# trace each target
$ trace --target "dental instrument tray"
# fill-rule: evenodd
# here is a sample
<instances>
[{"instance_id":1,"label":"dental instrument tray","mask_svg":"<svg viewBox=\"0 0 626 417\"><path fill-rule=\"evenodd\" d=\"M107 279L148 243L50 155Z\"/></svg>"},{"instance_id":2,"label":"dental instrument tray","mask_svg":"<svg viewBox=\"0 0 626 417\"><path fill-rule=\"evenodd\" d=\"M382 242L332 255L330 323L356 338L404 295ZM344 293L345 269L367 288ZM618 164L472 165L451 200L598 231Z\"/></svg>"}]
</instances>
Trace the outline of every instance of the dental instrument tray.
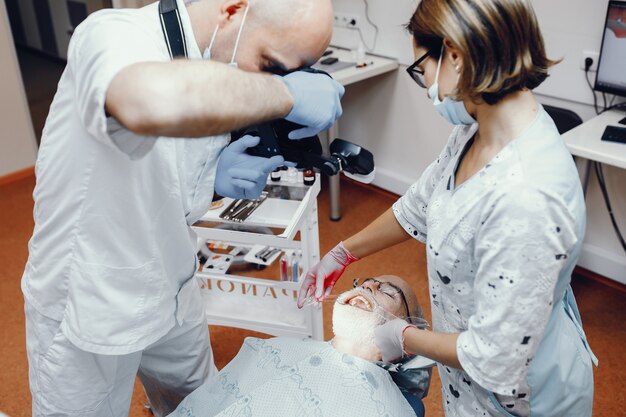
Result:
<instances>
[{"instance_id":1,"label":"dental instrument tray","mask_svg":"<svg viewBox=\"0 0 626 417\"><path fill-rule=\"evenodd\" d=\"M264 190L267 194L265 200L251 213L244 223L226 220L219 215L226 209L209 210L191 227L197 237L197 251L227 245L228 250L222 250L222 255L242 256L246 268L233 264L225 271L220 258L216 258L208 267L200 269L196 274L208 324L241 328L276 336L309 337L318 340L324 340L323 312L321 306L309 306L299 309L296 303L302 273L320 260L317 200L321 183L318 172L315 183L309 186L283 178L279 182L268 181ZM292 281L281 281L282 265L278 260L283 253L297 253L299 279ZM235 255L229 249L243 247L247 249ZM233 203L233 199L225 198L223 207L227 208ZM215 245L220 241L224 245Z\"/></svg>"},{"instance_id":2,"label":"dental instrument tray","mask_svg":"<svg viewBox=\"0 0 626 417\"><path fill-rule=\"evenodd\" d=\"M283 252L281 249L269 246L263 245L254 245L243 258L247 262L260 265L267 266L271 265Z\"/></svg>"},{"instance_id":3,"label":"dental instrument tray","mask_svg":"<svg viewBox=\"0 0 626 417\"><path fill-rule=\"evenodd\" d=\"M320 189L319 173L317 179L313 186L306 186L301 183L291 183L285 180L277 182L268 182L265 187L262 196L263 201L252 210L247 213L243 212L247 200L241 201L229 198L224 198L224 209L218 210L208 210L195 225L200 226L200 230L226 223L248 228L272 229L274 234L291 240L297 232L303 215L313 203ZM228 241L228 239L218 239L215 235L212 239ZM242 218L246 221L238 221Z\"/></svg>"},{"instance_id":4,"label":"dental instrument tray","mask_svg":"<svg viewBox=\"0 0 626 417\"><path fill-rule=\"evenodd\" d=\"M258 199L251 200L241 199L233 200L221 213L219 217L225 220L237 222L243 222L267 199L268 193L264 190Z\"/></svg>"}]
</instances>

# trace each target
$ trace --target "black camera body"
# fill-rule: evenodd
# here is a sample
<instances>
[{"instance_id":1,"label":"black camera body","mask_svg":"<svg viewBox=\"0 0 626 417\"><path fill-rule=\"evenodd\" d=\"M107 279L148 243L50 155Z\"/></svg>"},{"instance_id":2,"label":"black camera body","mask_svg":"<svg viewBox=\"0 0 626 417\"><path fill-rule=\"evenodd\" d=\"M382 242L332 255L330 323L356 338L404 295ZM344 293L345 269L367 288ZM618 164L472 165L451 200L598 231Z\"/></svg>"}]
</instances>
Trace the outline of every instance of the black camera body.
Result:
<instances>
[{"instance_id":1,"label":"black camera body","mask_svg":"<svg viewBox=\"0 0 626 417\"><path fill-rule=\"evenodd\" d=\"M282 119L278 119L241 130L232 133L232 142L244 136L248 135L260 137L259 145L248 149L248 154L268 158L277 155L281 155L288 161L296 163L298 168L316 168L322 173L330 176L335 175L343 171L349 174L353 179L362 180L373 174L375 166L372 153L357 145L337 137L329 146L329 156L325 155L318 135L298 140L288 139L288 133L303 127L299 125Z\"/></svg>"},{"instance_id":2,"label":"black camera body","mask_svg":"<svg viewBox=\"0 0 626 417\"><path fill-rule=\"evenodd\" d=\"M281 155L288 161L296 163L298 168L317 168L321 173L331 176L343 172L350 177L356 180L369 183L373 180L375 166L372 153L357 145L342 139L337 138L329 145L329 156L325 155L318 135L297 140L292 140L287 137L289 133L304 126L282 119L278 119L231 133L231 142L247 135L260 137L260 143L255 147L247 149L249 154L267 158L277 155ZM307 67L298 70L312 73L323 74L332 78L327 72Z\"/></svg>"}]
</instances>

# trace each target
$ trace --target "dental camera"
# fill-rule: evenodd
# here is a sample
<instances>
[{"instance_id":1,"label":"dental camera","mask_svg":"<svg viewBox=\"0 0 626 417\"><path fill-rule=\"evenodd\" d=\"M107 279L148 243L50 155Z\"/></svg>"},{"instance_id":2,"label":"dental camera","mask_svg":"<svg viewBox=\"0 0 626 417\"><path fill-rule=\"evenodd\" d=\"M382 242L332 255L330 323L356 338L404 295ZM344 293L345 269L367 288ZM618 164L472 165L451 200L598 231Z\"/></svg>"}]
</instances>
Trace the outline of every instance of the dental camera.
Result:
<instances>
[{"instance_id":1,"label":"dental camera","mask_svg":"<svg viewBox=\"0 0 626 417\"><path fill-rule=\"evenodd\" d=\"M368 184L373 181L375 174L375 168L373 154L363 147L336 137L329 146L329 155L325 155L318 135L298 140L288 139L289 132L304 127L298 124L282 119L278 119L233 132L231 141L235 141L246 135L261 137L258 145L247 150L250 155L268 158L277 155L282 155L286 161L297 163L296 168L317 168L321 173L331 176L336 175L342 172L348 177L357 181ZM310 68L300 69L309 72L321 73L330 76L324 72Z\"/></svg>"}]
</instances>

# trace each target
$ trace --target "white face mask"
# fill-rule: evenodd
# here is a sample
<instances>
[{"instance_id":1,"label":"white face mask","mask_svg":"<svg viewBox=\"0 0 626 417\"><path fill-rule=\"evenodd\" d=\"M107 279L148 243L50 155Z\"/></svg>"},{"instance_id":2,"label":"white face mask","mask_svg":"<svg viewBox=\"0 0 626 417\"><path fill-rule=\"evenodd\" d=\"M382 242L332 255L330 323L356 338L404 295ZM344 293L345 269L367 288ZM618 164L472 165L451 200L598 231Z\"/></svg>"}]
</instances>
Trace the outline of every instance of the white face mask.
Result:
<instances>
[{"instance_id":1,"label":"white face mask","mask_svg":"<svg viewBox=\"0 0 626 417\"><path fill-rule=\"evenodd\" d=\"M476 122L476 121L467 111L463 102L447 97L446 96L442 102L438 97L439 91L438 79L444 50L443 44L442 47L436 73L435 81L432 86L428 89L428 93L438 113L450 123L456 125L470 125Z\"/></svg>"},{"instance_id":2,"label":"white face mask","mask_svg":"<svg viewBox=\"0 0 626 417\"><path fill-rule=\"evenodd\" d=\"M241 24L238 32L234 48L230 63L228 65L236 67L238 66L235 60L238 47L240 39L249 9L249 3L245 9ZM208 46L205 50L203 54L203 59L207 60L211 60L211 50L215 41L217 33L219 29L219 25L217 25L214 31L210 42Z\"/></svg>"},{"instance_id":3,"label":"white face mask","mask_svg":"<svg viewBox=\"0 0 626 417\"><path fill-rule=\"evenodd\" d=\"M367 311L345 304L335 303L333 310L332 320L333 332L336 337L344 339L354 344L363 348L370 348L376 350L374 330L387 321L374 312Z\"/></svg>"}]
</instances>

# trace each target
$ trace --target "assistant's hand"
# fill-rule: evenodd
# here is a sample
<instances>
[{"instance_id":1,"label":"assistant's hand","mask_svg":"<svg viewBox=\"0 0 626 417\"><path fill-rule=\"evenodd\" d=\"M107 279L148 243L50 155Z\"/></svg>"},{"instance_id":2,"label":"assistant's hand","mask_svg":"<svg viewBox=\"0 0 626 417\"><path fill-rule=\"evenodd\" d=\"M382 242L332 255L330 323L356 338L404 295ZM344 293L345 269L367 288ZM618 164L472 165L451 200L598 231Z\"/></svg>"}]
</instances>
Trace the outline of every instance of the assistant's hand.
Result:
<instances>
[{"instance_id":1,"label":"assistant's hand","mask_svg":"<svg viewBox=\"0 0 626 417\"><path fill-rule=\"evenodd\" d=\"M416 326L410 324L406 321L398 318L387 322L374 330L375 337L374 342L382 354L382 362L390 362L402 358L405 352L404 345L404 332L409 328L416 328Z\"/></svg>"},{"instance_id":2,"label":"assistant's hand","mask_svg":"<svg viewBox=\"0 0 626 417\"><path fill-rule=\"evenodd\" d=\"M317 301L322 301L324 296L330 294L335 283L340 278L346 267L359 259L349 252L345 247L341 241L315 265L310 270L301 285L297 302L298 308L302 308L306 299L310 296L314 296Z\"/></svg>"},{"instance_id":3,"label":"assistant's hand","mask_svg":"<svg viewBox=\"0 0 626 417\"><path fill-rule=\"evenodd\" d=\"M292 109L285 119L306 127L289 132L289 139L301 139L316 135L322 131L329 129L342 114L342 109L340 101L345 91L344 87L336 81L324 74L311 73L304 71L295 71L283 77L279 77L287 86L294 99L294 104Z\"/></svg>"},{"instance_id":4,"label":"assistant's hand","mask_svg":"<svg viewBox=\"0 0 626 417\"><path fill-rule=\"evenodd\" d=\"M256 146L260 142L260 138L247 135L229 145L223 150L218 162L215 181L215 192L220 195L226 197L246 199L255 199L259 197L266 184L269 173L280 166L285 164L284 158L278 155L268 158L253 156L246 153L247 148Z\"/></svg>"}]
</instances>

